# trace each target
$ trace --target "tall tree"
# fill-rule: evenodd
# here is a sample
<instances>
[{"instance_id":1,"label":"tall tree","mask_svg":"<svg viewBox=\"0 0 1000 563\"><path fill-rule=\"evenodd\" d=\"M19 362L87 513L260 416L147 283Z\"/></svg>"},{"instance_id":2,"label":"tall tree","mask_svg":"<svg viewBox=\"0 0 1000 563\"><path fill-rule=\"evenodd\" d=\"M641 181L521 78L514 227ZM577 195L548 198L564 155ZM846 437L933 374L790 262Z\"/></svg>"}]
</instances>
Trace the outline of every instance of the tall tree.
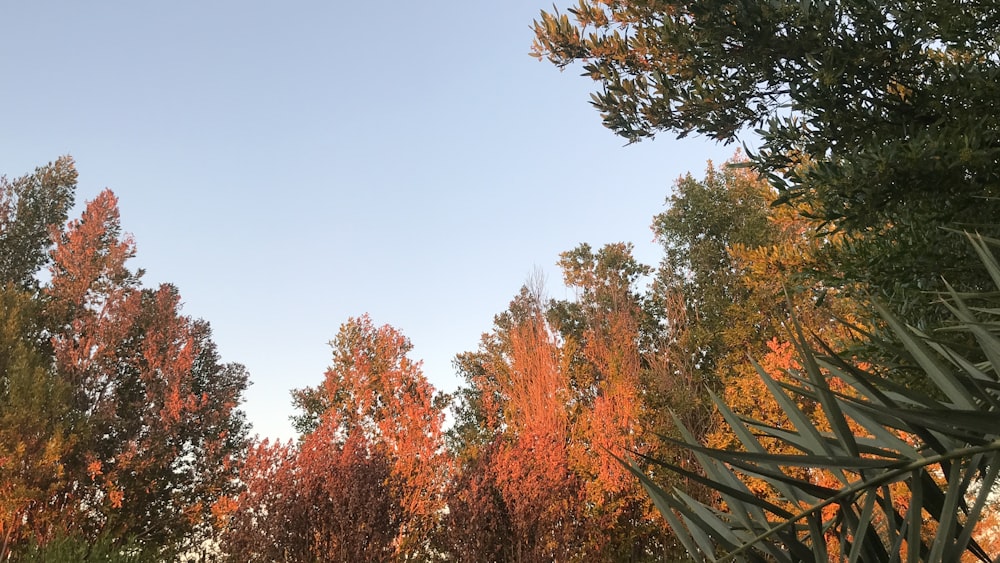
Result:
<instances>
[{"instance_id":1,"label":"tall tree","mask_svg":"<svg viewBox=\"0 0 1000 563\"><path fill-rule=\"evenodd\" d=\"M221 364L207 323L180 315L180 297L175 288L166 284L155 291L145 289L136 296L141 300L138 317L125 341L118 347L115 372L108 394L107 412L95 412L95 421L108 437L94 443L93 456L103 462L103 473L95 482L122 493L121 508L108 511L102 530L117 536L136 534L156 545L171 545L210 521L211 507L221 497L236 489L235 476L246 445L247 426L242 413L236 410L248 377L245 369L237 364Z\"/></svg>"},{"instance_id":2,"label":"tall tree","mask_svg":"<svg viewBox=\"0 0 1000 563\"><path fill-rule=\"evenodd\" d=\"M624 472L614 456L650 453L658 445L644 429L662 430L648 418L658 393L649 384L660 328L655 309L640 285L652 273L652 269L634 259L631 243L612 243L595 250L586 244L561 254L559 264L562 268L564 284L577 293L572 301L552 301L548 315L561 338L565 367L573 392L571 401L576 405L571 450L574 470L586 483L586 503L593 508L586 514L604 541L592 542L593 556L604 559L631 560L662 557L665 540L654 520L650 518L648 501Z\"/></svg>"},{"instance_id":3,"label":"tall tree","mask_svg":"<svg viewBox=\"0 0 1000 563\"><path fill-rule=\"evenodd\" d=\"M754 369L747 360L747 353L761 355L772 348L772 339L787 340L787 332L781 327L788 319L790 304L801 324L835 345L847 345L853 337L835 317L861 325L864 306L825 284L819 272L836 272L830 249L842 244L841 236L815 237L812 233L815 223L790 206L769 207L774 190L765 180L748 169L736 167L745 160L739 154L722 168L710 165L702 181L689 176L679 180L668 202L668 209L655 217L653 228L666 253L654 286L654 297L666 311L671 300L681 297L684 309L673 314L683 321L679 324L666 315L673 330L687 331L684 354L696 359L689 367L697 380L723 393L733 393L731 404L753 408L761 398L759 393L741 393L744 384L756 380Z\"/></svg>"},{"instance_id":4,"label":"tall tree","mask_svg":"<svg viewBox=\"0 0 1000 563\"><path fill-rule=\"evenodd\" d=\"M374 549L383 556L405 560L424 557L441 515L449 461L443 450L442 405L422 372L420 363L408 358L412 343L391 325L376 326L367 315L344 322L332 343L333 361L321 385L293 391L294 404L303 411L294 421L304 437L289 462L303 474L310 491L342 488L355 493L336 497L348 505L333 504L330 509L348 510L359 497L387 501L385 519L378 521L379 528L365 532L366 521L358 518L350 531L343 522L335 526L322 516L306 522L309 537L308 552L321 559L337 558L346 549ZM368 472L365 467L383 467L389 471L385 479L356 478ZM373 547L359 541L345 547L348 536L358 538L370 533ZM337 459L342 471L324 470L328 459ZM348 559L364 559L371 554L367 551L353 551Z\"/></svg>"},{"instance_id":5,"label":"tall tree","mask_svg":"<svg viewBox=\"0 0 1000 563\"><path fill-rule=\"evenodd\" d=\"M487 424L469 445L472 451L463 451L461 441L456 440L460 448L456 455L463 462L457 478L471 488L451 491L456 505L481 511L467 523L487 526L498 520L508 525L500 530L472 530L472 537L497 543L485 545L485 551L506 554L517 561L571 560L585 555L588 523L583 515L584 483L571 467L572 407L573 397L562 361L563 357L554 332L544 316L545 310L539 292L525 287L512 302L508 310L497 317L494 331L484 335L479 351L460 356L459 365L468 370L467 378L479 401L464 404L465 409L480 408L478 413L459 412L459 420L479 420ZM471 508L464 499L473 494L484 495L492 501ZM464 512L446 517L445 526L458 528L464 524L455 519Z\"/></svg>"},{"instance_id":6,"label":"tall tree","mask_svg":"<svg viewBox=\"0 0 1000 563\"><path fill-rule=\"evenodd\" d=\"M174 547L198 526L208 523L212 504L235 486L235 464L245 447L247 428L237 407L248 377L241 366L220 364L207 325L179 314L180 298L175 288L166 284L157 290L141 289L138 273L130 271L125 262L135 254L131 238L121 233L116 197L106 190L87 205L80 219L71 222L59 236L52 254L51 280L44 289L54 364L59 379L68 386L70 410L76 418L74 448L65 462L67 469L59 499L68 529L92 538L102 532L116 537L135 536L154 549Z\"/></svg>"},{"instance_id":7,"label":"tall tree","mask_svg":"<svg viewBox=\"0 0 1000 563\"><path fill-rule=\"evenodd\" d=\"M460 355L456 363L470 385L462 390L450 444L456 450L458 481L465 486L454 488L448 504L459 508L454 517L449 514L445 524L495 526L487 530L466 531L467 537L452 543L465 550L471 545L518 560L643 560L661 558L668 541L651 515L651 505L613 456L635 451L648 452L653 443L639 431L647 412L646 355L652 352L650 331L657 325L636 285L651 270L634 259L629 245L620 242L595 250L586 244L563 254L560 262L567 285L577 290L577 299L561 301L542 300L540 285L524 287L505 312L496 317L493 331L485 334L477 351ZM481 513L469 504L472 498L479 500Z\"/></svg>"},{"instance_id":8,"label":"tall tree","mask_svg":"<svg viewBox=\"0 0 1000 563\"><path fill-rule=\"evenodd\" d=\"M768 204L773 195L772 189L756 175L747 170L725 166L718 169L710 162L704 177L700 181L689 174L676 182L667 203L667 209L654 218L653 230L664 251L664 258L656 274L653 296L673 333L685 333L685 349L680 355L693 358L687 367L694 372L685 377L713 386L744 362L744 355L748 349L760 347L777 329L775 305L781 302L781 283L771 272L769 287L763 291L754 291L748 269L753 264L738 259L733 253L736 248L749 249L769 248L778 241L781 232L775 221L775 213ZM797 276L799 284L806 282L796 268L780 273L786 282ZM684 309L671 302L679 297Z\"/></svg>"}]
</instances>

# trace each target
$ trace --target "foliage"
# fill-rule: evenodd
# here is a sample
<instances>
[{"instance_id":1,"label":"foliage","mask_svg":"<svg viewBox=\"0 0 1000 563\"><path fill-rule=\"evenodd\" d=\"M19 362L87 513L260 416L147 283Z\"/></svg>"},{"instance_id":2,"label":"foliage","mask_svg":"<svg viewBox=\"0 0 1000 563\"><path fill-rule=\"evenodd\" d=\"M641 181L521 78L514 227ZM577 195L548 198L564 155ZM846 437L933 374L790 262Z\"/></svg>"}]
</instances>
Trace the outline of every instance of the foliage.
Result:
<instances>
[{"instance_id":1,"label":"foliage","mask_svg":"<svg viewBox=\"0 0 1000 563\"><path fill-rule=\"evenodd\" d=\"M446 542L467 553L464 542L450 537L472 523L480 525L469 534L485 543L484 550L510 554L515 560L532 561L573 558L582 536L578 514L581 498L581 484L569 467L569 426L566 384L559 366L559 352L549 327L541 315L541 301L525 289L506 313L498 316L496 332L484 335L479 352L465 355L464 362L475 370L469 373L470 385L483 400L477 404L484 411L458 416L486 421L483 443L471 443L468 450L460 449L455 455L465 463L457 469L457 481L467 484L467 489L453 488L447 504L461 507L459 512L445 518ZM485 495L494 502L471 507L467 499L474 494ZM457 520L463 509L482 511L467 522ZM495 520L509 524L500 530L488 529ZM470 487L484 487L481 492Z\"/></svg>"},{"instance_id":2,"label":"foliage","mask_svg":"<svg viewBox=\"0 0 1000 563\"><path fill-rule=\"evenodd\" d=\"M81 217L62 226L47 222L63 219L71 203L75 170L67 157L24 178L0 184L0 199L6 207L0 238L17 259L6 260L10 277L0 291L3 308L0 312L0 458L0 531L4 537L0 558L12 553L25 557L30 543L46 553L57 538L71 538L74 546L129 537L146 552L166 557L195 531L210 525L213 504L236 489L236 468L246 446L247 425L237 408L248 379L243 366L221 363L207 323L181 315L178 290L166 284L155 290L141 287L141 272L132 272L125 263L136 253L131 238L121 231L116 197L107 189L86 205ZM48 246L49 280L42 284L36 277Z\"/></svg>"},{"instance_id":3,"label":"foliage","mask_svg":"<svg viewBox=\"0 0 1000 563\"><path fill-rule=\"evenodd\" d=\"M506 553L497 543L506 532L515 559L630 559L682 554L683 547L662 536L649 516L650 507L607 452L637 451L654 458L668 458L692 470L696 460L676 445L651 439L650 431L677 436L675 421L662 414L671 409L700 437L721 445L736 440L713 419L705 383L739 398L746 413L767 405L767 392L748 383L753 372L743 352L773 339L786 312L772 306L785 284L795 282L794 307L816 332L840 342L850 336L831 328L834 313L850 318L851 307L832 289L821 306L813 302L818 282L795 273L815 266L822 242L805 235L809 223L792 212L773 209L766 204L772 188L748 170L730 167L718 170L710 166L705 181L681 178L669 202L671 207L655 219L654 228L667 254L650 291L639 291L637 285L654 271L634 260L629 244L610 244L596 250L585 244L561 255L565 284L576 291L576 299L544 302L539 290L526 287L483 338L479 351L461 355L457 363L470 384L459 392L457 420L449 439L459 464L457 481L448 503L461 509L444 526L483 521L495 529L470 531L450 545ZM684 488L693 498L708 501L713 493L699 481L648 467L658 482ZM469 498L480 499L483 512L477 515L469 506ZM715 375L721 365L738 370L731 375ZM547 551L547 545L558 545L563 551Z\"/></svg>"},{"instance_id":4,"label":"foliage","mask_svg":"<svg viewBox=\"0 0 1000 563\"><path fill-rule=\"evenodd\" d=\"M442 512L449 460L442 452L442 410L418 363L407 357L413 345L399 331L388 325L376 326L367 315L346 321L332 342L333 362L320 386L293 391L294 402L302 411L295 424L304 432L298 445L261 443L253 449L240 475L247 488L234 500L222 545L231 557L240 560L262 559L365 561L411 560L425 557Z\"/></svg>"},{"instance_id":5,"label":"foliage","mask_svg":"<svg viewBox=\"0 0 1000 563\"><path fill-rule=\"evenodd\" d=\"M354 432L341 444L329 437L330 425L321 425L316 432L308 435L298 447L288 444L262 442L253 446L240 475L246 486L233 508L222 538L222 548L235 561L388 561L393 559L394 547L403 516L402 507L390 489L391 478L389 461L383 453L371 447L360 432Z\"/></svg>"},{"instance_id":6,"label":"foliage","mask_svg":"<svg viewBox=\"0 0 1000 563\"><path fill-rule=\"evenodd\" d=\"M835 317L863 326L864 308L837 289L826 286L815 273L820 270L835 271L826 249L839 243L839 237L816 238L809 233L815 225L788 206L770 207L767 202L773 198L773 190L762 178L738 164L746 162L739 153L721 169L710 165L703 180L683 177L675 185L667 210L655 217L653 228L664 247L664 259L653 286L652 299L656 302L667 327L661 354L666 369L673 376L677 389L667 390L660 411L673 410L697 437L717 447L733 443L735 437L717 417L710 416L711 402L705 392L706 387L721 395L736 412L757 415L774 424L763 411L778 415L765 388L756 384L756 371L747 360L746 351L773 347L783 336L779 327L792 310L805 327L837 347L854 344L858 337ZM676 437L673 421L667 417L657 428ZM679 392L700 400L687 407L678 396ZM788 293L789 307L780 306Z\"/></svg>"},{"instance_id":7,"label":"foliage","mask_svg":"<svg viewBox=\"0 0 1000 563\"><path fill-rule=\"evenodd\" d=\"M456 473L451 480L446 495L448 513L444 516L441 531L436 537L437 547L440 552L445 553L455 561L472 563L482 561L514 561L518 549L512 539L517 537L511 514L503 497L502 485L498 482L496 454L501 445L499 440L485 448L477 447L474 453L462 450L469 458L458 460ZM453 442L452 448L461 442Z\"/></svg>"},{"instance_id":8,"label":"foliage","mask_svg":"<svg viewBox=\"0 0 1000 563\"><path fill-rule=\"evenodd\" d=\"M65 156L45 166L37 168L33 173L11 180L0 176L0 284L12 283L24 287L35 285L34 275L48 260L47 252L52 242L50 234L53 229L59 229L67 220L76 186L77 174L72 158Z\"/></svg>"},{"instance_id":9,"label":"foliage","mask_svg":"<svg viewBox=\"0 0 1000 563\"><path fill-rule=\"evenodd\" d=\"M76 443L72 433L75 419L70 408L70 387L49 369L50 357L45 348L45 340L41 331L39 307L30 294L9 283L0 290L0 412L0 518L0 559L24 536L44 537L60 518L58 511L43 510L44 506L59 494L65 482L68 461Z\"/></svg>"},{"instance_id":10,"label":"foliage","mask_svg":"<svg viewBox=\"0 0 1000 563\"><path fill-rule=\"evenodd\" d=\"M710 163L702 180L697 180L690 175L677 180L667 201L667 209L654 217L653 230L664 251L664 257L656 276L653 295L675 338L683 330L688 331L685 354L694 358L688 377L700 382L699 388L706 383L715 384L719 376L743 361L742 352L748 344L763 341L773 329L768 318L760 313L768 310L775 297L768 291L755 291L745 264L732 254L736 248L754 249L771 247L779 243L781 232L774 213L767 204L774 194L769 186L747 170L726 166L718 169ZM668 302L678 296L683 304L683 311ZM731 163L742 162L737 155ZM752 310L757 315L742 315Z\"/></svg>"},{"instance_id":11,"label":"foliage","mask_svg":"<svg viewBox=\"0 0 1000 563\"><path fill-rule=\"evenodd\" d=\"M728 142L747 128L759 126L760 148L752 157L753 166L775 187L778 202L798 202L803 211L847 235L837 257L843 282L859 282L916 322L935 322L919 291L939 289L942 275L962 291L987 289L990 280L965 266L973 256L961 238L937 227L948 226L994 234L1000 191L1000 123L995 103L1000 96L1000 45L994 30L1000 25L1000 9L994 2L964 2L823 0L760 2L713 0L659 2L582 0L567 13L543 12L535 24L534 54L563 68L580 60L585 74L601 85L593 100L608 127L632 142L668 130L683 136L694 131Z\"/></svg>"},{"instance_id":12,"label":"foliage","mask_svg":"<svg viewBox=\"0 0 1000 563\"><path fill-rule=\"evenodd\" d=\"M70 223L53 250L52 280L46 288L53 331L52 340L57 370L74 389L73 408L83 416L80 426L76 494L84 503L77 515L84 530L97 529L135 534L138 539L163 546L186 535L194 525L208 517L212 503L233 484L235 456L240 456L247 427L235 409L248 377L241 366L220 366L207 324L179 315L179 293L167 284L154 291L138 287L138 276L125 268L125 261L134 254L132 240L121 236L116 201L108 190L87 205L81 220Z\"/></svg>"},{"instance_id":13,"label":"foliage","mask_svg":"<svg viewBox=\"0 0 1000 563\"><path fill-rule=\"evenodd\" d=\"M90 561L104 563L154 563L161 560L160 554L149 551L147 546L133 540L123 540L103 535L96 539L67 536L60 536L49 541L44 544L32 543L19 555L17 560L24 563L77 562Z\"/></svg>"},{"instance_id":14,"label":"foliage","mask_svg":"<svg viewBox=\"0 0 1000 563\"><path fill-rule=\"evenodd\" d=\"M449 442L459 463L447 505L458 509L445 519L448 546L467 559L474 548L518 560L642 560L658 557L667 539L651 518L651 505L607 451L623 452L625 448L647 450L651 443L638 432L646 412L641 380L645 373L644 354L654 322L635 286L651 270L633 259L629 244L611 244L595 250L585 244L561 256L566 283L578 292L577 300L545 302L538 287L524 287L505 312L496 317L493 331L484 335L478 351L460 355L457 364L470 385L460 393L455 425Z\"/></svg>"},{"instance_id":15,"label":"foliage","mask_svg":"<svg viewBox=\"0 0 1000 563\"><path fill-rule=\"evenodd\" d=\"M918 365L933 389L930 393L897 384L891 376L892 366L862 366L838 355L820 341L818 352L810 346L799 324L793 320L792 333L801 369L788 369L780 382L758 365L757 372L791 424L780 426L737 415L720 399L716 404L741 441L742 452L703 447L687 432L682 443L698 457L704 471L703 478L665 460L659 463L700 480L717 490L726 504L725 512L695 500L680 490L668 494L637 468L631 466L692 556L699 560L761 560L765 557L780 561L814 560L885 561L904 556L907 560L957 561L964 553L984 562L993 559L976 540L987 535L980 523L1000 471L1000 429L997 425L1000 348L1000 326L995 305L996 294L972 295L949 291L942 296L942 304L955 318L949 330L967 333L977 342L986 362L974 363L939 340L904 325L884 307L879 310L900 342L900 352ZM999 288L1000 266L981 237L969 238ZM747 475L768 482L780 496L778 503L755 495L744 485ZM795 402L816 405L825 423L821 425ZM763 440L786 444L796 451L792 454L774 453Z\"/></svg>"}]
</instances>

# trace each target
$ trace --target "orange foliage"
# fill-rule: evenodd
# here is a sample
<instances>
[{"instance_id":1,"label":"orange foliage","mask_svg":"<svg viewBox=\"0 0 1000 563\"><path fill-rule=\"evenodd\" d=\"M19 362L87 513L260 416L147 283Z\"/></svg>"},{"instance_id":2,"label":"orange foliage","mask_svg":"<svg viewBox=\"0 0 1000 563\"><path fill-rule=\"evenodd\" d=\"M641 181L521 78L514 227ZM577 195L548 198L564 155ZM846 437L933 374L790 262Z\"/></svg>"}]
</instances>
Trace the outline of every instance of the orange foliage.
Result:
<instances>
[{"instance_id":1,"label":"orange foliage","mask_svg":"<svg viewBox=\"0 0 1000 563\"><path fill-rule=\"evenodd\" d=\"M406 516L396 541L399 553L418 548L432 530L443 504L442 496L447 469L447 459L441 452L443 415L433 402L434 390L423 375L420 363L412 361L407 355L412 346L406 337L389 325L376 327L366 315L349 321L344 326L349 334L339 350L335 350L335 366L328 370L322 388L330 405L338 405L339 415L344 417L343 427L349 434L356 426L390 461L394 498L400 503ZM340 428L341 422L326 422Z\"/></svg>"},{"instance_id":2,"label":"orange foliage","mask_svg":"<svg viewBox=\"0 0 1000 563\"><path fill-rule=\"evenodd\" d=\"M511 559L533 561L631 557L643 550L637 525L652 521L651 505L633 477L611 454L622 456L646 447L638 438L642 410L641 385L642 360L638 347L638 310L630 296L620 295L587 309L585 327L578 335L557 333L545 316L545 307L538 293L525 288L506 314L499 317L497 331L484 337L480 353L467 359L475 359L475 366L466 370L482 401L482 413L494 440L463 470L472 473L458 477L468 488L479 483L494 490L503 503L483 502L484 514L475 521L507 523ZM628 289L628 284L603 283L592 272L594 255L581 253L573 279L605 291L596 300ZM464 514L473 509L463 499L472 494L468 489L451 493ZM501 541L489 534L476 532L477 541ZM490 552L505 553L503 547Z\"/></svg>"},{"instance_id":3,"label":"orange foliage","mask_svg":"<svg viewBox=\"0 0 1000 563\"><path fill-rule=\"evenodd\" d=\"M995 497L992 502L988 501L986 506L984 507L983 514L976 526L974 537L986 553L995 555L1000 554L1000 503Z\"/></svg>"},{"instance_id":4,"label":"orange foliage","mask_svg":"<svg viewBox=\"0 0 1000 563\"><path fill-rule=\"evenodd\" d=\"M376 326L367 315L346 321L333 342L334 360L320 386L295 391L296 403L306 411L302 417L313 424L297 447L262 443L254 447L240 475L248 489L236 500L237 508L224 536L227 548L236 558L275 558L373 561L413 559L424 553L444 506L443 496L450 460L442 451L442 413L434 401L434 390L422 373L420 364L407 357L412 345L400 332L388 325ZM280 545L290 550L291 555L280 553Z\"/></svg>"},{"instance_id":5,"label":"orange foliage","mask_svg":"<svg viewBox=\"0 0 1000 563\"><path fill-rule=\"evenodd\" d=\"M505 419L509 421L510 428L514 433L538 436L565 436L567 428L567 385L559 364L559 349L544 320L538 315L533 315L530 319L511 330L511 352L507 412Z\"/></svg>"},{"instance_id":6,"label":"orange foliage","mask_svg":"<svg viewBox=\"0 0 1000 563\"><path fill-rule=\"evenodd\" d=\"M116 197L107 189L86 205L81 217L54 234L50 282L42 289L52 358L42 375L50 378L52 388L66 390L59 416L70 429L64 437L57 430L42 450L49 466L58 467L57 477L35 492L36 498L16 509L41 544L59 535L72 534L93 537L100 533L122 537L141 533L143 539L166 547L202 522L211 521L210 506L226 490L233 488L234 466L227 460L242 448L245 429L236 408L247 379L242 367L220 365L206 323L180 315L180 295L168 284L155 290L143 289L125 262L136 253L131 238L121 233Z\"/></svg>"},{"instance_id":7,"label":"orange foliage","mask_svg":"<svg viewBox=\"0 0 1000 563\"><path fill-rule=\"evenodd\" d=\"M537 311L510 330L510 354L504 375L494 374L493 380L500 382L502 396L507 398L504 408L508 439L501 441L493 460L493 474L511 520L517 557L530 561L565 556L579 536L579 520L574 514L580 502L580 484L569 468L569 432L567 383L559 362L559 348L546 323Z\"/></svg>"},{"instance_id":8,"label":"orange foliage","mask_svg":"<svg viewBox=\"0 0 1000 563\"><path fill-rule=\"evenodd\" d=\"M591 329L587 335L586 357L602 376L598 388L598 393L586 418L589 434L587 453L596 454L596 459L590 459L597 478L593 483L600 485L600 495L635 492L634 478L609 452L621 457L629 455L637 448L636 438L640 431L638 426L641 403L639 398L641 365L638 347L638 327L634 313L623 311L607 312L603 330Z\"/></svg>"}]
</instances>

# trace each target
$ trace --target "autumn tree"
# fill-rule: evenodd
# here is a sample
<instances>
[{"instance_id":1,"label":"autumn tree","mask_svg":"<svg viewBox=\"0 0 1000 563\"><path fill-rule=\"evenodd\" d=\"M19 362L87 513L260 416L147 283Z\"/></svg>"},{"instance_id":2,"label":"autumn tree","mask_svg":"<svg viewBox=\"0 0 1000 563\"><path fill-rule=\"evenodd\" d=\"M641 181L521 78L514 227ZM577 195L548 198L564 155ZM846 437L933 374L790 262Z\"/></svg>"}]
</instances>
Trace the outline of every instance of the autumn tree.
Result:
<instances>
[{"instance_id":1,"label":"autumn tree","mask_svg":"<svg viewBox=\"0 0 1000 563\"><path fill-rule=\"evenodd\" d=\"M261 442L253 445L241 470L241 479L247 486L221 516L226 522L221 546L231 559L239 561L354 561L391 561L395 554L394 542L399 531L402 508L390 489L391 477L389 460L382 452L370 447L362 433L356 431L342 441L327 434L335 430L334 425L321 425L298 444Z\"/></svg>"},{"instance_id":2,"label":"autumn tree","mask_svg":"<svg viewBox=\"0 0 1000 563\"><path fill-rule=\"evenodd\" d=\"M235 466L245 446L247 426L237 407L248 377L242 366L221 364L207 323L180 315L180 296L175 288L166 284L155 290L141 288L138 275L127 268L126 261L134 255L134 242L121 233L116 198L107 190L88 204L80 220L72 221L59 238L52 253L51 281L46 288L57 372L73 388L72 408L84 415L73 486L81 529L86 533L117 531L115 536L136 535L156 546L170 546L185 537L198 525L208 521L212 504L234 486Z\"/></svg>"},{"instance_id":3,"label":"autumn tree","mask_svg":"<svg viewBox=\"0 0 1000 563\"><path fill-rule=\"evenodd\" d=\"M682 136L695 132L728 142L750 128L759 128L760 148L750 157L755 168L769 181L779 202L795 202L832 231L843 231L846 240L837 257L843 277L879 293L914 322L929 321L935 314L923 292L941 288L942 276L958 289L989 289L989 278L967 264L976 260L962 238L943 227L978 231L995 236L1000 186L1000 124L995 101L1000 95L1000 48L994 31L1000 23L1000 8L992 2L939 3L916 0L876 3L847 0L753 3L719 1L619 2L583 0L566 12L543 12L535 24L534 54L563 67L580 61L585 74L600 84L593 100L608 127L633 142L666 130Z\"/></svg>"},{"instance_id":4,"label":"autumn tree","mask_svg":"<svg viewBox=\"0 0 1000 563\"><path fill-rule=\"evenodd\" d=\"M468 550L472 546L518 560L640 560L661 557L667 542L652 513L648 500L613 455L647 450L654 443L639 430L647 411L645 354L651 350L649 332L657 326L637 285L651 270L633 259L630 246L621 242L595 250L586 244L563 254L560 262L567 285L578 292L575 300L547 301L541 297L540 283L524 287L505 312L495 318L494 329L483 336L479 350L460 355L456 363L469 384L458 393L459 402L450 444L456 451L458 482L464 485L453 490L448 503L461 509L445 521L461 527L463 521L493 528L470 530L465 526L453 544ZM471 498L479 499L481 513L469 504Z\"/></svg>"},{"instance_id":5,"label":"autumn tree","mask_svg":"<svg viewBox=\"0 0 1000 563\"><path fill-rule=\"evenodd\" d=\"M476 563L482 561L515 561L520 542L512 541L517 535L510 509L505 501L499 479L496 453L503 445L500 440L492 440L486 443L476 443L462 442L460 437L451 436L449 447L457 455L453 477L449 482L445 495L448 511L444 516L441 531L435 537L435 548L457 562Z\"/></svg>"},{"instance_id":6,"label":"autumn tree","mask_svg":"<svg viewBox=\"0 0 1000 563\"><path fill-rule=\"evenodd\" d=\"M0 470L5 474L0 501L5 550L19 551L29 542L40 548L61 537L83 542L136 540L138 548L162 558L191 538L192 532L209 533L212 506L235 489L236 468L245 448L247 426L238 407L248 377L242 366L221 363L207 323L181 315L178 290L166 284L155 290L141 287L140 272L132 272L125 263L136 253L131 238L121 232L116 197L106 190L86 205L81 218L61 226L72 197L75 172L68 157L25 178L0 185L5 214L2 234L8 278L3 283L2 374L0 378ZM41 285L36 276L43 263L50 262L48 281Z\"/></svg>"},{"instance_id":7,"label":"autumn tree","mask_svg":"<svg viewBox=\"0 0 1000 563\"><path fill-rule=\"evenodd\" d=\"M357 431L390 459L393 478L393 492L404 511L396 546L399 554L419 552L434 527L443 504L441 496L448 468L442 450L442 430L443 414L432 387L423 375L420 363L407 357L413 346L407 338L390 325L376 326L367 315L351 319L343 325L332 343L333 361L321 386L299 390L293 393L296 405L304 412L297 422L300 429L306 428L305 422L324 418L337 430L333 435L348 436Z\"/></svg>"},{"instance_id":8,"label":"autumn tree","mask_svg":"<svg viewBox=\"0 0 1000 563\"><path fill-rule=\"evenodd\" d=\"M48 258L48 250L52 244L51 232L61 229L71 204L76 185L76 172L71 158L65 157L14 180L0 178L0 337L0 481L0 519L2 543L0 558L7 558L10 551L29 539L43 540L66 529L60 510L66 505L56 501L65 487L70 462L77 440L75 433L80 417L71 407L71 387L52 370L52 347L48 339L43 300L39 296L36 275Z\"/></svg>"},{"instance_id":9,"label":"autumn tree","mask_svg":"<svg viewBox=\"0 0 1000 563\"><path fill-rule=\"evenodd\" d=\"M465 371L473 393L464 396L476 400L460 404L457 430L473 441L453 440L461 466L456 468L457 480L468 487L452 489L448 507L454 504L461 510L446 517L445 526L449 535L464 535L468 525L491 526L496 520L507 525L499 529L479 528L469 531L486 552L501 553L516 561L572 560L585 554L587 524L583 512L583 482L570 466L572 399L555 333L544 317L544 304L538 293L525 287L504 314L497 315L495 331L484 335L479 351L460 355L457 365ZM467 537L450 541L461 550L457 555L469 558ZM469 433L469 420L478 420L484 425L477 432ZM482 500L478 506L469 506L470 497ZM473 511L467 523L456 519Z\"/></svg>"},{"instance_id":10,"label":"autumn tree","mask_svg":"<svg viewBox=\"0 0 1000 563\"><path fill-rule=\"evenodd\" d=\"M318 560L398 561L425 558L441 515L449 461L443 450L441 402L424 376L419 362L409 359L412 343L391 325L376 326L367 315L344 322L332 343L333 359L321 385L293 391L293 402L302 412L293 421L302 434L298 444L256 446L241 477L248 487L237 499L223 545L235 558L282 557L297 561Z\"/></svg>"},{"instance_id":11,"label":"autumn tree","mask_svg":"<svg viewBox=\"0 0 1000 563\"><path fill-rule=\"evenodd\" d=\"M634 259L631 244L613 243L595 250L585 243L560 255L564 285L575 291L575 299L549 302L549 317L559 333L565 358L563 362L570 381L576 407L572 446L573 467L586 483L586 504L591 507L587 518L601 530L593 535L605 538L595 555L603 559L634 560L661 556L668 547L656 521L651 515L648 501L615 457L650 454L658 445L651 431L662 431L649 416L660 395L651 380L661 329L658 313L644 285L654 270ZM679 403L674 406L683 411L687 405Z\"/></svg>"}]
</instances>

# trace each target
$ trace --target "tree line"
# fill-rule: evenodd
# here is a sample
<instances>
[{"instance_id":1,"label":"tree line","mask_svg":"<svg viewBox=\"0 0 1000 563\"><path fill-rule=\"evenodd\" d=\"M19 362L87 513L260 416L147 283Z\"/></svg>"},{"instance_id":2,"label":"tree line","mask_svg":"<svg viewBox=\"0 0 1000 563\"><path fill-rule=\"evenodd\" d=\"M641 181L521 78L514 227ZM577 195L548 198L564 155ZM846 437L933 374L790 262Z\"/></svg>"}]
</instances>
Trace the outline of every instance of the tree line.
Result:
<instances>
[{"instance_id":1,"label":"tree line","mask_svg":"<svg viewBox=\"0 0 1000 563\"><path fill-rule=\"evenodd\" d=\"M663 252L660 264L640 264L627 242L577 246L557 261L573 299L550 299L539 279L525 283L474 349L454 359L464 385L449 395L433 390L402 331L363 315L344 321L333 340L331 365L316 386L292 391L298 439L287 442L256 441L238 406L249 375L218 357L207 323L181 315L176 287L144 288L140 272L128 269L134 243L120 228L115 195L104 191L69 222L77 172L68 156L0 185L0 436L0 557L41 558L61 550L78 558L160 560L192 555L240 561L489 561L850 560L992 560L1000 548L995 486L1000 465L997 419L1000 358L998 227L1000 9L987 2L669 2L583 0L565 12L541 12L532 53L561 67L578 65L600 85L592 100L608 127L633 143L660 133L703 134L728 142L755 127L761 148L677 180L651 226Z\"/></svg>"}]
</instances>

